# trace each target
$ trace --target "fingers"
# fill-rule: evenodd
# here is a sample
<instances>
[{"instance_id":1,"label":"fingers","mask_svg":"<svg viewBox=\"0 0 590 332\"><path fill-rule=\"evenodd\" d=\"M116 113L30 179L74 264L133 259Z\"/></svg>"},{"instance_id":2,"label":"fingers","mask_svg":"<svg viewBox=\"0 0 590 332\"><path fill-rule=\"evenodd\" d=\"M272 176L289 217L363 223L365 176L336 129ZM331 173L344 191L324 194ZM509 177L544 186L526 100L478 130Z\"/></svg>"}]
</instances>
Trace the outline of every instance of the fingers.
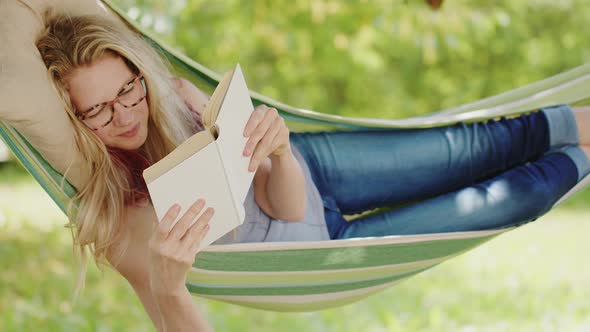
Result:
<instances>
[{"instance_id":1,"label":"fingers","mask_svg":"<svg viewBox=\"0 0 590 332\"><path fill-rule=\"evenodd\" d=\"M178 215L180 211L180 205L174 204L167 212L162 219L158 225L156 232L156 236L160 241L167 238L171 228Z\"/></svg>"},{"instance_id":2,"label":"fingers","mask_svg":"<svg viewBox=\"0 0 590 332\"><path fill-rule=\"evenodd\" d=\"M250 136L251 134L261 121L264 119L266 111L269 108L265 105L259 105L252 113L245 127L243 135L246 137Z\"/></svg>"},{"instance_id":3,"label":"fingers","mask_svg":"<svg viewBox=\"0 0 590 332\"><path fill-rule=\"evenodd\" d=\"M199 221L190 228L185 236L182 240L182 244L194 255L196 255L200 247L201 243L205 237L208 233L210 226L208 222L203 222Z\"/></svg>"},{"instance_id":4,"label":"fingers","mask_svg":"<svg viewBox=\"0 0 590 332\"><path fill-rule=\"evenodd\" d=\"M250 137L245 146L244 151L244 156L248 156L254 149L259 141L260 141L265 134L269 127L272 125L274 120L278 117L278 112L274 109L270 109L263 105L265 107L258 107L255 113L257 113L252 115L251 122L249 122L245 131L245 136ZM248 125L254 126L254 128L249 128Z\"/></svg>"},{"instance_id":5,"label":"fingers","mask_svg":"<svg viewBox=\"0 0 590 332\"><path fill-rule=\"evenodd\" d=\"M249 171L255 171L259 165L269 154L280 155L289 150L289 131L285 124L284 119L280 116L275 108L269 108L264 105L260 105L252 116L243 134L250 137L245 146L243 154L245 156L252 154L249 166ZM263 118L261 114L265 114Z\"/></svg>"},{"instance_id":6,"label":"fingers","mask_svg":"<svg viewBox=\"0 0 590 332\"><path fill-rule=\"evenodd\" d=\"M150 280L156 281L156 288L168 295L172 290L178 289L178 285L184 285L186 278L186 274L195 260L196 255L201 246L202 241L209 229L209 222L214 213L214 209L210 207L201 214L195 223L191 225L197 215L202 209L205 203L203 199L198 199L174 225L174 223L181 210L179 205L177 204L170 208L160 222L157 229L149 240L149 248Z\"/></svg>"},{"instance_id":7,"label":"fingers","mask_svg":"<svg viewBox=\"0 0 590 332\"><path fill-rule=\"evenodd\" d=\"M192 224L180 239L183 242L200 242L207 232L209 228L209 223L211 219L215 212L213 208L209 207L205 211L198 219L193 225Z\"/></svg>"},{"instance_id":8,"label":"fingers","mask_svg":"<svg viewBox=\"0 0 590 332\"><path fill-rule=\"evenodd\" d=\"M283 126L281 126L278 132L275 137L271 150L273 155L278 156L283 155L286 151L290 151L289 143L290 135L289 129L285 126L283 120ZM287 143L282 143L286 141Z\"/></svg>"},{"instance_id":9,"label":"fingers","mask_svg":"<svg viewBox=\"0 0 590 332\"><path fill-rule=\"evenodd\" d=\"M262 161L262 160L268 156L273 149L273 144L277 135L281 128L280 124L277 122L275 122L263 137L261 141L257 144L253 155L250 161L249 168L250 171L254 171Z\"/></svg>"},{"instance_id":10,"label":"fingers","mask_svg":"<svg viewBox=\"0 0 590 332\"><path fill-rule=\"evenodd\" d=\"M182 237L193 222L197 216L201 211L205 204L205 202L203 199L199 199L194 203L193 203L185 213L178 221L173 227L168 236L178 239Z\"/></svg>"}]
</instances>

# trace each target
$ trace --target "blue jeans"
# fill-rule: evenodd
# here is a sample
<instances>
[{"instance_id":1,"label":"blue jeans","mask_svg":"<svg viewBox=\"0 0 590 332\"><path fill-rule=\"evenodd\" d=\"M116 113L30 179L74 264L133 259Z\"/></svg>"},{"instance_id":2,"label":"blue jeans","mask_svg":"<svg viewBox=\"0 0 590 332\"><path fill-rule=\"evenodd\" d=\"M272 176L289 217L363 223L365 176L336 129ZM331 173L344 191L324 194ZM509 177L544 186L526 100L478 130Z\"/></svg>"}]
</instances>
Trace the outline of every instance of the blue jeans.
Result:
<instances>
[{"instance_id":1,"label":"blue jeans","mask_svg":"<svg viewBox=\"0 0 590 332\"><path fill-rule=\"evenodd\" d=\"M355 131L340 131L291 133L291 143L298 148L308 164L313 179L322 197L330 239L409 234L416 234L489 229L518 225L535 219L547 212L557 200L590 171L590 163L578 145L578 135L574 116L569 106L560 105L510 119L505 118L470 124L462 123L445 127L403 130L387 129L367 129ZM403 205L387 212L362 217L348 222L342 216L393 205Z\"/></svg>"}]
</instances>

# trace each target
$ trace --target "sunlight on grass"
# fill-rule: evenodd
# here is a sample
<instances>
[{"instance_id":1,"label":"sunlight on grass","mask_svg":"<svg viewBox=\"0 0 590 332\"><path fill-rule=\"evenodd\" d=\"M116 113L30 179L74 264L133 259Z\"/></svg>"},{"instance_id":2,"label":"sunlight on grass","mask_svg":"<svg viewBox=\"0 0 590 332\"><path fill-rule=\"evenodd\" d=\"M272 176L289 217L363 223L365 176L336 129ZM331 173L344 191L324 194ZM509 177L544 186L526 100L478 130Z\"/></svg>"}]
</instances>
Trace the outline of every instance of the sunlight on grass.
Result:
<instances>
[{"instance_id":1,"label":"sunlight on grass","mask_svg":"<svg viewBox=\"0 0 590 332\"><path fill-rule=\"evenodd\" d=\"M493 331L590 331L590 306L586 300L590 295L590 265L584 253L590 252L590 210L575 210L559 208L535 222L503 235L477 248L365 300L339 308L310 313L276 313L244 308L219 302L195 298L201 309L219 331ZM0 226L0 254L2 258L2 270L0 274L0 331L140 331L153 330L149 320L132 290L123 279L106 268L104 273L91 265L83 299L75 307L71 302L76 270L72 259L70 234L63 226L67 222L62 213L36 183L30 179L0 183L0 214L4 216Z\"/></svg>"}]
</instances>

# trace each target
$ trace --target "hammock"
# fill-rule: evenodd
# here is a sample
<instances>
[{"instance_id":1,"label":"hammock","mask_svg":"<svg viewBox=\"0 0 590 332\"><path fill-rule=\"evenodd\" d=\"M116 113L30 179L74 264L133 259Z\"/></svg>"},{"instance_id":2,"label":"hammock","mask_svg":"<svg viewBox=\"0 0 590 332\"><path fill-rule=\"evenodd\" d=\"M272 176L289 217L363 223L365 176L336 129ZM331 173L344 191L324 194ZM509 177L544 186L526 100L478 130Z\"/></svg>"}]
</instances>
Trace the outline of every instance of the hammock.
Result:
<instances>
[{"instance_id":1,"label":"hammock","mask_svg":"<svg viewBox=\"0 0 590 332\"><path fill-rule=\"evenodd\" d=\"M209 246L199 254L187 279L187 288L194 294L204 297L256 308L278 311L310 311L343 305L362 299L475 247L515 227L492 230L401 236L392 236L312 242L251 243ZM354 130L365 128L422 128L447 125L461 121L470 122L503 116L509 116L551 105L578 102L588 97L587 87L590 80L590 65L584 65L555 76L508 92L472 103L422 116L395 120L347 117L325 114L293 107L252 92L251 96L255 104L263 103L277 108L291 130L296 131L332 130L338 128ZM0 120L0 135L17 158L64 212L68 198L75 194L75 189L56 171L49 165L24 137L6 123ZM220 76L169 47L148 32L143 30L108 0L101 0L107 7L140 32L170 60L177 74L192 81L203 90L211 92L219 81ZM559 204L590 182L588 175L554 205Z\"/></svg>"}]
</instances>

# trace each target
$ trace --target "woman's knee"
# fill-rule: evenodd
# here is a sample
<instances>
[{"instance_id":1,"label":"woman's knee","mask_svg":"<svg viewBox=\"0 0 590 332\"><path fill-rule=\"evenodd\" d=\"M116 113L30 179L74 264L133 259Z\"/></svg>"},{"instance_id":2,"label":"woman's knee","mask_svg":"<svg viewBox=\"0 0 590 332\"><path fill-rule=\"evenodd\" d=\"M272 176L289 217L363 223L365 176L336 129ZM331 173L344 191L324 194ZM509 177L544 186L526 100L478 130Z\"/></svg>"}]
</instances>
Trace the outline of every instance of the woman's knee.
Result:
<instances>
[{"instance_id":1,"label":"woman's knee","mask_svg":"<svg viewBox=\"0 0 590 332\"><path fill-rule=\"evenodd\" d=\"M458 214L457 226L463 230L490 229L511 226L527 222L534 219L547 212L552 198L550 192L543 185L526 182L515 185L506 179L502 179L500 177L460 190L457 194L455 203Z\"/></svg>"}]
</instances>

